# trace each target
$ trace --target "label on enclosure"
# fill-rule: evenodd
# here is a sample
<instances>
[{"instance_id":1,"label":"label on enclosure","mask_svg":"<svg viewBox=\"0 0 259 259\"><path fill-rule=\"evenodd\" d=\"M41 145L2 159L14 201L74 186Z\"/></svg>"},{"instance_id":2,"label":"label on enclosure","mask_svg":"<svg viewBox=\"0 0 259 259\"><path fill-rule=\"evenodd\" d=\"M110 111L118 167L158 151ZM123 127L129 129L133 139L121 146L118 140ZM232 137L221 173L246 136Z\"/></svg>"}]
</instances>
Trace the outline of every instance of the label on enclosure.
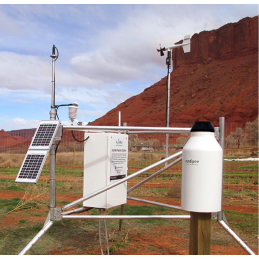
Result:
<instances>
[{"instance_id":1,"label":"label on enclosure","mask_svg":"<svg viewBox=\"0 0 259 259\"><path fill-rule=\"evenodd\" d=\"M123 136L112 136L111 139L111 151L110 164L111 168L110 173L110 180L117 180L126 177L127 171L127 160L128 144L128 140L127 136L121 135Z\"/></svg>"}]
</instances>

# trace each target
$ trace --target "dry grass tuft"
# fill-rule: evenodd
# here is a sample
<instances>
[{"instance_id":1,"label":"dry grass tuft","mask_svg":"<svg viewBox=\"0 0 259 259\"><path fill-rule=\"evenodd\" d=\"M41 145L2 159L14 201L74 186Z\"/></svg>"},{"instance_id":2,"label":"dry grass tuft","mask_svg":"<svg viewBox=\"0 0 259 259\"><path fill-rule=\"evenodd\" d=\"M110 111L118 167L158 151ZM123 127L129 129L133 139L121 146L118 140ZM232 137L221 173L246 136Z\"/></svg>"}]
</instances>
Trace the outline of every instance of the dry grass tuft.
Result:
<instances>
[{"instance_id":1,"label":"dry grass tuft","mask_svg":"<svg viewBox=\"0 0 259 259\"><path fill-rule=\"evenodd\" d=\"M167 197L180 199L181 197L181 180L175 180L177 181L173 181L171 186L167 194Z\"/></svg>"},{"instance_id":2,"label":"dry grass tuft","mask_svg":"<svg viewBox=\"0 0 259 259\"><path fill-rule=\"evenodd\" d=\"M25 154L15 154L1 153L0 156L0 168L11 168L20 167L22 163L25 156Z\"/></svg>"}]
</instances>

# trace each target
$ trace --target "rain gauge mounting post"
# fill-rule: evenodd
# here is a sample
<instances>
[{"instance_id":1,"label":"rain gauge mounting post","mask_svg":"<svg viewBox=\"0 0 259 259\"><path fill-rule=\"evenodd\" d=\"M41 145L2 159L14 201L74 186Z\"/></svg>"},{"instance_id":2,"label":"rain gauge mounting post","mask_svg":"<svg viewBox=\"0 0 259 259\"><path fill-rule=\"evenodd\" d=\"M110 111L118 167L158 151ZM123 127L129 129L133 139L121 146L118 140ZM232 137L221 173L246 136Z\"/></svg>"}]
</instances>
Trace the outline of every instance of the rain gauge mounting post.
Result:
<instances>
[{"instance_id":1,"label":"rain gauge mounting post","mask_svg":"<svg viewBox=\"0 0 259 259\"><path fill-rule=\"evenodd\" d=\"M215 138L214 127L208 122L196 122L191 130L191 137L183 148L182 163L182 177L181 200L181 206L183 210L190 211L191 216L190 225L189 254L193 255L210 255L211 225L211 213L214 212L216 213L222 210L222 202L223 152L221 147Z\"/></svg>"},{"instance_id":2,"label":"rain gauge mounting post","mask_svg":"<svg viewBox=\"0 0 259 259\"><path fill-rule=\"evenodd\" d=\"M172 53L172 49L176 48L183 47L184 54L190 52L190 35L185 35L184 38L183 42L184 43L171 46L161 48L161 44L160 47L160 49L157 49L161 56L164 56L164 51L168 50L167 51L167 53L166 64L168 69L167 78L167 93L166 112L166 127L169 127L170 121L169 117L170 107L170 75L171 69ZM166 134L166 157L168 157L169 153L169 134Z\"/></svg>"}]
</instances>

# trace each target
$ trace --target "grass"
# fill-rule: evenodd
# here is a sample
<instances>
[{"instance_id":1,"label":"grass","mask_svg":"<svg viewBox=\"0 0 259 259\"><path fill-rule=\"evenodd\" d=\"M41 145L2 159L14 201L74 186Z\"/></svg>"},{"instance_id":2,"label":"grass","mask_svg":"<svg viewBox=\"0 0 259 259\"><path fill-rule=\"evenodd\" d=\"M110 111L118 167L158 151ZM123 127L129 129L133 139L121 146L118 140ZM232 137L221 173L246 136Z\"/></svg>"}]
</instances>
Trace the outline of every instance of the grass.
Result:
<instances>
[{"instance_id":1,"label":"grass","mask_svg":"<svg viewBox=\"0 0 259 259\"><path fill-rule=\"evenodd\" d=\"M41 254L43 255L56 253L61 254L100 254L98 238L98 220L75 220L68 219L56 222L51 228L27 254ZM189 220L166 220L144 219L142 220L123 220L122 231L118 232L118 220L108 220L109 248L111 254L120 254L120 251L130 245L135 240L134 236L151 235L155 235L154 229L165 228L174 226L175 229L180 228L181 232L176 235L188 238ZM2 227L0 231L0 254L16 254L23 249L28 242L40 231L46 218L46 214L37 212L29 212L33 216L42 216L42 224L30 222L26 207L19 209L19 213L20 218L17 224L10 227ZM225 211L226 216L232 229L242 234L256 236L258 227L258 216L250 213L239 213L232 211ZM160 214L164 215L171 214L179 214L179 211L159 206L134 206L125 204L124 215L151 215ZM226 233L223 239L218 233L219 226L217 222L213 221L214 228L216 232L212 237L212 244L225 245L224 240ZM14 207L20 202L19 198L18 199L2 200L1 207L8 208L10 205ZM116 215L120 214L120 205L116 208L112 208L106 211L110 215ZM93 215L100 214L96 208L88 212ZM106 248L104 237L103 226L102 227L103 245L104 253ZM59 206L68 203L68 201L61 201ZM41 206L45 206L42 202ZM36 206L35 211L38 211Z\"/></svg>"},{"instance_id":2,"label":"grass","mask_svg":"<svg viewBox=\"0 0 259 259\"><path fill-rule=\"evenodd\" d=\"M16 183L12 180L0 179L0 190L11 194L20 193L26 196L20 198L0 199L0 254L16 254L41 230L49 210L49 203L48 199L49 187L48 178L50 168L46 164L41 175L47 178L43 182L41 177L36 185L21 183ZM63 220L55 223L36 245L30 250L29 254L100 254L98 235L98 220ZM145 219L143 220L123 220L123 231L118 231L118 220L108 220L108 227L110 250L110 254L117 254L133 245L137 237L157 235L160 229L172 228L181 229L177 235L188 238L189 220L165 220ZM239 191L227 189L222 192L226 202L230 205L243 205L247 204L257 209L258 191L248 187L258 185L258 163L251 162L225 161L224 166L224 184L233 184L237 186ZM60 157L56 170L56 176L69 181L56 181L56 194L61 196L56 203L59 208L69 203L64 197L71 195L82 195L83 165L80 156L75 157L72 152L64 158ZM133 191L130 195L152 200L152 199L165 198L173 201L180 199L181 181L181 166L178 164L147 183L143 186ZM246 212L224 211L231 228L241 236L251 237L252 242L257 244L258 226L258 215ZM133 206L125 204L124 214L130 215L179 214L179 211L157 206ZM212 243L226 246L226 235L218 234L219 228L217 222L213 222L214 234ZM133 168L130 172L136 172L136 168L148 165L152 162L144 157L139 161L131 160L128 166ZM19 170L18 166L6 168L0 168L0 175L16 176ZM120 207L107 210L108 215L120 215ZM155 172L151 171L145 173L136 179L136 183ZM11 225L4 224L7 218L14 219ZM96 208L87 213L100 214ZM165 188L156 183L169 183ZM38 198L47 196L46 201ZM66 167L73 160L73 166ZM158 159L154 154L151 160ZM102 242L105 251L105 243L104 238ZM0 162L4 163L3 156ZM101 236L104 236L103 227ZM132 186L129 180L128 186Z\"/></svg>"},{"instance_id":3,"label":"grass","mask_svg":"<svg viewBox=\"0 0 259 259\"><path fill-rule=\"evenodd\" d=\"M231 225L236 228L239 232L243 232L246 234L253 235L251 236L257 237L258 235L258 214L253 214L244 212L242 213L234 211L225 210L224 212L229 223Z\"/></svg>"},{"instance_id":4,"label":"grass","mask_svg":"<svg viewBox=\"0 0 259 259\"><path fill-rule=\"evenodd\" d=\"M52 254L55 250L62 254L67 247L68 248L73 251L72 254L91 254L91 250L98 254L100 253L98 238L98 220L75 220L68 219L56 222L55 222L48 232L39 240L27 254ZM156 225L167 224L171 225L174 222L166 220L123 220L123 232L116 231L118 228L118 220L110 220L107 222L109 237L109 245L111 254L124 247L128 246L131 242L129 238L129 233L135 233L135 228L139 234L144 233L152 232L152 228ZM10 228L4 228L0 230L0 254L16 254L23 249L28 242L41 230L43 224L36 224L30 223L26 218L20 218L18 226ZM132 215L150 215L158 213L170 213L172 210L158 206L135 206L125 205L125 214ZM119 207L106 211L110 215L117 215L120 211ZM89 213L94 215L99 214L97 209L93 209ZM102 235L104 238L103 227L102 227ZM105 247L105 241L103 240L103 247Z\"/></svg>"},{"instance_id":5,"label":"grass","mask_svg":"<svg viewBox=\"0 0 259 259\"><path fill-rule=\"evenodd\" d=\"M232 190L223 190L223 197L233 197L237 198L246 197L252 197L250 198L257 199L258 197L258 191L255 191L247 189L243 189L243 190L236 192L238 191Z\"/></svg>"},{"instance_id":6,"label":"grass","mask_svg":"<svg viewBox=\"0 0 259 259\"><path fill-rule=\"evenodd\" d=\"M39 203L34 201L24 200L23 200L19 198L14 198L10 199L0 199L0 203L2 214L6 214L11 212L15 210L23 210L34 209L38 209L39 207Z\"/></svg>"}]
</instances>

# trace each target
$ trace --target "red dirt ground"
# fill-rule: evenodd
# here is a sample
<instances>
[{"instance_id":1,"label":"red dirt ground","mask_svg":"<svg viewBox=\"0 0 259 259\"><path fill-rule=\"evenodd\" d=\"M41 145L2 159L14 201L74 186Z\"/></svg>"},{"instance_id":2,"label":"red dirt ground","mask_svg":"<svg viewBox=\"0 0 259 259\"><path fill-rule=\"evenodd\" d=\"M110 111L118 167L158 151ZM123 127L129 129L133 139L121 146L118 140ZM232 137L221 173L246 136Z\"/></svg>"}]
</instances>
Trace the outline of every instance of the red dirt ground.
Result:
<instances>
[{"instance_id":1,"label":"red dirt ground","mask_svg":"<svg viewBox=\"0 0 259 259\"><path fill-rule=\"evenodd\" d=\"M188 238L180 237L177 234L181 232L181 228L166 226L168 227L159 227L159 229L154 229L154 235L151 236L142 232L141 237L136 233L131 233L131 242L126 246L122 248L119 248L113 252L113 254L124 255L145 255L150 254L154 255L159 254L184 255L188 255ZM226 246L211 244L211 255L247 255L246 251L242 248L238 246L230 246L229 244ZM249 213L258 213L257 209L244 205L223 205L223 209ZM1 199L24 198L24 192L14 191L0 191L0 195ZM18 224L21 218L11 212L8 216L2 217L5 226L12 226ZM34 223L44 223L47 215L46 209L38 209L36 212L46 214L46 216L41 216L30 218ZM57 194L57 200L62 200L73 201L82 197L79 195L61 195ZM163 198L154 199L158 202L167 203L171 202L171 204L179 206L180 204L180 200L175 200ZM66 249L68 250L56 251L53 254L73 254L73 250ZM133 205L144 205L142 203L130 200L128 200L128 204ZM37 198L37 200L45 200L49 198L48 195L42 195ZM100 254L100 250L96 251L88 251L94 254ZM221 228L220 224L218 228Z\"/></svg>"}]
</instances>

